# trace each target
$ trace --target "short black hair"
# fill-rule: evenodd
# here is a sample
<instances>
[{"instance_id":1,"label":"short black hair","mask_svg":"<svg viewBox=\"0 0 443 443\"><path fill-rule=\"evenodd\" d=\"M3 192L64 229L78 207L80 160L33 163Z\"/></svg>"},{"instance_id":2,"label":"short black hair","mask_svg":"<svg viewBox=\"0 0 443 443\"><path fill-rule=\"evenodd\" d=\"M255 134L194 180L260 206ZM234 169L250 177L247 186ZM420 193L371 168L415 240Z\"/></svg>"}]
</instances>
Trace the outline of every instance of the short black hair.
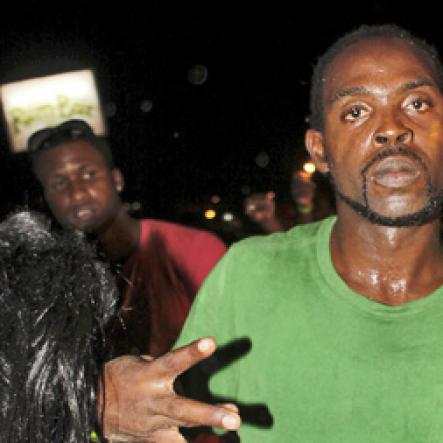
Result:
<instances>
[{"instance_id":1,"label":"short black hair","mask_svg":"<svg viewBox=\"0 0 443 443\"><path fill-rule=\"evenodd\" d=\"M104 137L97 136L89 124L83 120L73 119L64 122L57 126L44 128L33 133L29 138L27 144L27 150L29 154L32 166L34 169L35 163L41 152L58 146L64 143L81 140L88 142L93 147L99 151L105 160L107 165L110 169L114 169L114 164L112 154L109 146Z\"/></svg>"},{"instance_id":2,"label":"short black hair","mask_svg":"<svg viewBox=\"0 0 443 443\"><path fill-rule=\"evenodd\" d=\"M399 39L415 47L425 55L432 63L436 71L438 84L441 89L443 89L443 66L436 48L428 43L423 39L412 34L407 30L395 24L383 24L379 25L363 25L348 33L341 37L327 49L325 53L319 57L313 71L311 82L310 97L310 114L309 121L311 129L322 130L324 122L323 96L323 87L326 71L337 56L347 48L353 44L366 39L376 37L394 38Z\"/></svg>"}]
</instances>

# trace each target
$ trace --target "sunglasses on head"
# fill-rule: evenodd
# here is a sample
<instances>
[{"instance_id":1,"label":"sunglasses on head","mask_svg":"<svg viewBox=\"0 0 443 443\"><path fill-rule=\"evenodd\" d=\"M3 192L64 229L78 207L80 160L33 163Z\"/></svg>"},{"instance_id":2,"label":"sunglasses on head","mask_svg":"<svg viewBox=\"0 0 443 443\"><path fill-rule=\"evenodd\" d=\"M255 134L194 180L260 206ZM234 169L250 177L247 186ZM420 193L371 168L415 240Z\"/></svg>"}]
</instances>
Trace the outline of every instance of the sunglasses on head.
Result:
<instances>
[{"instance_id":1,"label":"sunglasses on head","mask_svg":"<svg viewBox=\"0 0 443 443\"><path fill-rule=\"evenodd\" d=\"M32 153L37 152L41 150L52 146L54 141L57 139L70 140L75 140L84 137L95 137L92 128L87 123L82 120L70 120L57 125L59 126L45 128L35 132L29 137L27 145L27 150Z\"/></svg>"}]
</instances>

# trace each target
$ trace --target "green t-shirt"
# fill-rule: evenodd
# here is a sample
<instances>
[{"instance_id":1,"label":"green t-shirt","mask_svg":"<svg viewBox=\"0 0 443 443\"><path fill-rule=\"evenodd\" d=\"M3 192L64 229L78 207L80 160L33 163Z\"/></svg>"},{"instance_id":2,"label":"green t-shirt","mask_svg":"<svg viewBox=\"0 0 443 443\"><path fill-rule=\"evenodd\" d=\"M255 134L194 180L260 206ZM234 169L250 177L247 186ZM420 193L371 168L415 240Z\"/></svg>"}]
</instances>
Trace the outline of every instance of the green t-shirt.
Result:
<instances>
[{"instance_id":1,"label":"green t-shirt","mask_svg":"<svg viewBox=\"0 0 443 443\"><path fill-rule=\"evenodd\" d=\"M361 443L420 443L443 442L443 288L419 300L393 307L374 302L350 289L335 271L330 258L330 233L336 218L330 218L321 222L294 228L289 232L247 239L233 245L208 277L195 301L177 345L182 345L202 336L213 335L220 346L240 337L249 337L253 345L248 355L212 376L210 386L212 392L245 404L267 404L274 420L273 427L266 429L242 424L240 435L242 443Z\"/></svg>"}]
</instances>

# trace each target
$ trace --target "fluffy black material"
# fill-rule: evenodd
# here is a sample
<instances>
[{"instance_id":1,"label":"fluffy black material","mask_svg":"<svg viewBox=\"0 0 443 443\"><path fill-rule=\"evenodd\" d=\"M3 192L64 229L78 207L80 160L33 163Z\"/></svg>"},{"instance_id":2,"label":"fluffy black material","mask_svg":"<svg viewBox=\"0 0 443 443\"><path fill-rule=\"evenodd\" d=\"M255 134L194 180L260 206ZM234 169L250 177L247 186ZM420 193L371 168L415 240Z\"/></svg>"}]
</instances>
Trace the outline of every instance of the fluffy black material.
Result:
<instances>
[{"instance_id":1,"label":"fluffy black material","mask_svg":"<svg viewBox=\"0 0 443 443\"><path fill-rule=\"evenodd\" d=\"M82 235L77 232L54 232L50 230L49 223L39 215L28 212L20 212L11 216L0 225L0 442L33 442L87 442L96 422L96 393L104 345L103 331L106 323L113 316L116 304L117 294L112 277L105 265L97 260L94 248L84 242Z\"/></svg>"}]
</instances>

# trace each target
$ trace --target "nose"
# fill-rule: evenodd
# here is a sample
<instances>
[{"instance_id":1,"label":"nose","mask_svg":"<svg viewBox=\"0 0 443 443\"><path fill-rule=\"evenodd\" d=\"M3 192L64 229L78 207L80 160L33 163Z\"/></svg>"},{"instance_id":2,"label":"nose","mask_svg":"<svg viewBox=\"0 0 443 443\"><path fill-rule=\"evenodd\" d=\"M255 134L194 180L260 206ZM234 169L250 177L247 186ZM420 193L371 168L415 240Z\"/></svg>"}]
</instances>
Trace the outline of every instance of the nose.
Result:
<instances>
[{"instance_id":1,"label":"nose","mask_svg":"<svg viewBox=\"0 0 443 443\"><path fill-rule=\"evenodd\" d=\"M87 195L87 190L83 183L79 181L74 181L70 183L70 193L72 201L77 203L82 202L86 199Z\"/></svg>"},{"instance_id":2,"label":"nose","mask_svg":"<svg viewBox=\"0 0 443 443\"><path fill-rule=\"evenodd\" d=\"M373 142L376 147L390 146L394 146L399 143L404 144L408 144L412 141L413 137L413 131L408 127L404 125L401 121L397 119L393 116L389 117L385 115L381 124L375 132L373 136Z\"/></svg>"}]
</instances>

